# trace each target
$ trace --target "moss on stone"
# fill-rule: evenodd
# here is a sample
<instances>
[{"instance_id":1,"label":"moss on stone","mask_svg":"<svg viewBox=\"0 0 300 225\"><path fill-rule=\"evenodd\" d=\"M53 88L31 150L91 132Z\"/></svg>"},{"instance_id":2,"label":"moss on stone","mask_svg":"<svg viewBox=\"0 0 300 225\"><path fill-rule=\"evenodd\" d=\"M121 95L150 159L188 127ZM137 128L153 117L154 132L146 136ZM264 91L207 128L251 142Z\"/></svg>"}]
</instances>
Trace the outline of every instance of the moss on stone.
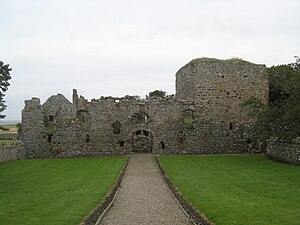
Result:
<instances>
[{"instance_id":1,"label":"moss on stone","mask_svg":"<svg viewBox=\"0 0 300 225\"><path fill-rule=\"evenodd\" d=\"M189 65L191 63L208 62L227 62L238 63L242 63L255 64L248 61L236 57L228 59L220 59L204 57L202 58L196 58L191 61L190 61Z\"/></svg>"}]
</instances>

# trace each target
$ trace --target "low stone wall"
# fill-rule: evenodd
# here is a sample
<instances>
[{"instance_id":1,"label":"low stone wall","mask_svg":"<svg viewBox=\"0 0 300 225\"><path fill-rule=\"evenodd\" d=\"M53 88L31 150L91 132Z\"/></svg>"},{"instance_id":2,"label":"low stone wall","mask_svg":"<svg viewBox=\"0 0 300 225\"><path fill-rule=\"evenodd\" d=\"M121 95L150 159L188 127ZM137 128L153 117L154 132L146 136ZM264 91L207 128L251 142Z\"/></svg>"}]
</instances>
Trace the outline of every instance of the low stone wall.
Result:
<instances>
[{"instance_id":1,"label":"low stone wall","mask_svg":"<svg viewBox=\"0 0 300 225\"><path fill-rule=\"evenodd\" d=\"M300 165L300 140L298 137L298 139L290 141L273 141L273 140L268 142L267 152L267 156L275 160L288 163Z\"/></svg>"},{"instance_id":2,"label":"low stone wall","mask_svg":"<svg viewBox=\"0 0 300 225\"><path fill-rule=\"evenodd\" d=\"M26 155L25 150L23 147L23 144L20 142L15 142L9 143L10 142L6 143L0 144L0 163L14 160L25 159Z\"/></svg>"},{"instance_id":3,"label":"low stone wall","mask_svg":"<svg viewBox=\"0 0 300 225\"><path fill-rule=\"evenodd\" d=\"M14 140L18 139L18 135L19 137L18 133L2 133L4 134L0 134L0 140Z\"/></svg>"}]
</instances>

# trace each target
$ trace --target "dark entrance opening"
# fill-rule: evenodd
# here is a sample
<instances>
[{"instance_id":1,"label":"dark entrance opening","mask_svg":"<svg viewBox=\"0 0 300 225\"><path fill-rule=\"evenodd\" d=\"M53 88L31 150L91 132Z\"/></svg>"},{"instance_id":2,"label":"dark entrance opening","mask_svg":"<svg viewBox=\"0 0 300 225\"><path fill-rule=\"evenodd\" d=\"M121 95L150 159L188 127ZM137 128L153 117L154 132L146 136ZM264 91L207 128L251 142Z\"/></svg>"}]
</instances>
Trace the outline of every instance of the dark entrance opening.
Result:
<instances>
[{"instance_id":1,"label":"dark entrance opening","mask_svg":"<svg viewBox=\"0 0 300 225\"><path fill-rule=\"evenodd\" d=\"M132 136L132 148L134 152L152 152L152 148L153 142L152 134L148 131L144 130L137 130L139 131L135 131Z\"/></svg>"}]
</instances>

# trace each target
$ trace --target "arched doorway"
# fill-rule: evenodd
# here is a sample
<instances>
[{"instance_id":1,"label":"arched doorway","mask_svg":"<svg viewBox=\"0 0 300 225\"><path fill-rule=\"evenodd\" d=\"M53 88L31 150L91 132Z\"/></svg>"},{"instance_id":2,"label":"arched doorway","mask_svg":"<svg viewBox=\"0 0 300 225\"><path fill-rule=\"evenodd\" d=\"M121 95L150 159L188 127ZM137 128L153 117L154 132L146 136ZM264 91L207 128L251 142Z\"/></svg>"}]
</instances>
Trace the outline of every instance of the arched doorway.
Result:
<instances>
[{"instance_id":1,"label":"arched doorway","mask_svg":"<svg viewBox=\"0 0 300 225\"><path fill-rule=\"evenodd\" d=\"M136 130L132 135L132 148L133 152L152 152L153 139L152 135L149 131L143 130Z\"/></svg>"}]
</instances>

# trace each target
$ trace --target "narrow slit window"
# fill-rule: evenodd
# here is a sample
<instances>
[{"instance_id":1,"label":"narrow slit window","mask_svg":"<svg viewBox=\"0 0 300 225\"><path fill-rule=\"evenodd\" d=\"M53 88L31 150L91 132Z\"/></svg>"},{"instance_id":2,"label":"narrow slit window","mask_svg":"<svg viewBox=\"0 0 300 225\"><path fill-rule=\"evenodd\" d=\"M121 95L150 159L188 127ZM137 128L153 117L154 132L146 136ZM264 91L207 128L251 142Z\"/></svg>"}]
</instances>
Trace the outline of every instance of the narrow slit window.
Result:
<instances>
[{"instance_id":1,"label":"narrow slit window","mask_svg":"<svg viewBox=\"0 0 300 225\"><path fill-rule=\"evenodd\" d=\"M123 141L119 141L119 143L120 147L124 147L125 146L125 142Z\"/></svg>"},{"instance_id":2,"label":"narrow slit window","mask_svg":"<svg viewBox=\"0 0 300 225\"><path fill-rule=\"evenodd\" d=\"M179 140L182 145L183 142L183 138L181 137L180 136Z\"/></svg>"},{"instance_id":3,"label":"narrow slit window","mask_svg":"<svg viewBox=\"0 0 300 225\"><path fill-rule=\"evenodd\" d=\"M48 142L51 143L52 141L52 136L54 135L51 134L49 135L48 136Z\"/></svg>"}]
</instances>

